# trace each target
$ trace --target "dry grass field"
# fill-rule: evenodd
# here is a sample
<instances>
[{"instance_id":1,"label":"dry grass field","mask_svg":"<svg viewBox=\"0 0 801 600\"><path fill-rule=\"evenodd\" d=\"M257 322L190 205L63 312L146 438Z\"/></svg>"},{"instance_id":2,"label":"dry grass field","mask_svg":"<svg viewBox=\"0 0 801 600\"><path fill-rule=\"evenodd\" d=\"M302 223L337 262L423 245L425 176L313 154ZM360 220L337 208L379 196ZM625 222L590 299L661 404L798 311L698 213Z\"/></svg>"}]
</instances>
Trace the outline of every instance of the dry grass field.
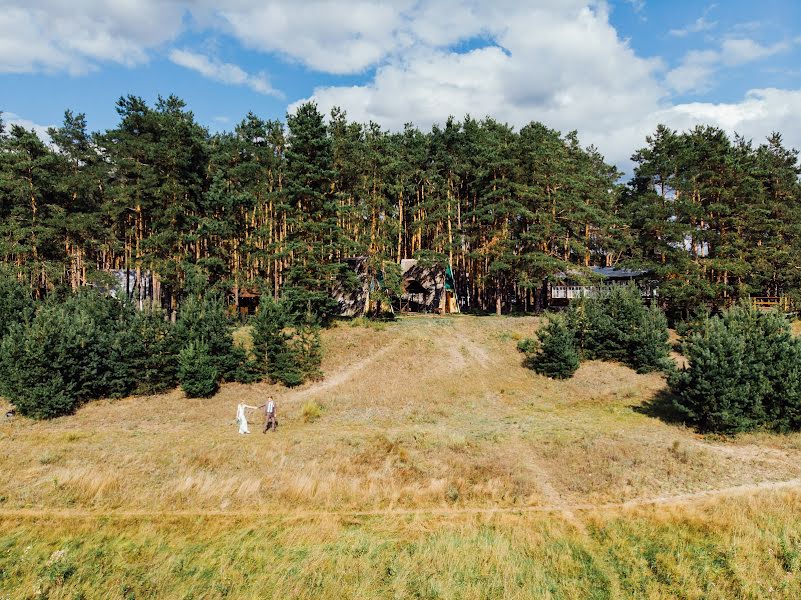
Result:
<instances>
[{"instance_id":1,"label":"dry grass field","mask_svg":"<svg viewBox=\"0 0 801 600\"><path fill-rule=\"evenodd\" d=\"M345 322L325 333L324 379L294 390L267 385L225 385L212 400L188 400L180 393L90 403L73 416L42 423L19 419L0 424L0 598L795 598L801 596L801 435L750 434L733 439L704 437L656 415L666 386L662 375L639 375L618 364L586 362L569 382L551 381L524 368L515 343L536 330L537 318L408 317L387 325L353 326ZM238 435L234 420L237 401L260 404L269 393L279 401L279 431L263 435L255 413L249 437Z\"/></svg>"}]
</instances>

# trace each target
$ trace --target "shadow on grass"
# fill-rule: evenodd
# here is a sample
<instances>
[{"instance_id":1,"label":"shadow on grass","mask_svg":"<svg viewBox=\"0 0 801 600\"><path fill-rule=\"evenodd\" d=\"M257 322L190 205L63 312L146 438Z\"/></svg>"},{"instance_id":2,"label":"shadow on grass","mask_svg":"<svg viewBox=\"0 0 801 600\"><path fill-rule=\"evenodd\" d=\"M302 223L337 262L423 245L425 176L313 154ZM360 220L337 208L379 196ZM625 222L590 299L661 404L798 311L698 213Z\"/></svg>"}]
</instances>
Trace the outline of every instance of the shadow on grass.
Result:
<instances>
[{"instance_id":1,"label":"shadow on grass","mask_svg":"<svg viewBox=\"0 0 801 600\"><path fill-rule=\"evenodd\" d=\"M657 419L669 424L686 424L686 417L677 407L675 401L676 396L667 389L658 392L650 399L645 401L641 405L632 407L635 412Z\"/></svg>"}]
</instances>

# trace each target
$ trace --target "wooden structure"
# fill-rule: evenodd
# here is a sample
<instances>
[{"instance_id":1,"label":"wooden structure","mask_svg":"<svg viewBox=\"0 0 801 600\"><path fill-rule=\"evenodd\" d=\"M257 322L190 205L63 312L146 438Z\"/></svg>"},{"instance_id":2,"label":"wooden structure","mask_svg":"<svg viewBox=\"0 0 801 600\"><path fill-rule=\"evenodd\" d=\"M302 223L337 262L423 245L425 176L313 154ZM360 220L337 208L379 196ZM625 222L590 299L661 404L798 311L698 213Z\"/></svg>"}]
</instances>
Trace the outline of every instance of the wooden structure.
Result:
<instances>
[{"instance_id":1,"label":"wooden structure","mask_svg":"<svg viewBox=\"0 0 801 600\"><path fill-rule=\"evenodd\" d=\"M345 317L352 317L365 315L369 311L371 279L368 273L366 256L345 258L341 262L348 266L348 273L351 277L338 278L332 288L332 297L338 304L337 315Z\"/></svg>"},{"instance_id":2,"label":"wooden structure","mask_svg":"<svg viewBox=\"0 0 801 600\"><path fill-rule=\"evenodd\" d=\"M788 313L792 312L792 304L789 297L785 296L753 296L750 298L752 307L756 310L778 310L785 313Z\"/></svg>"},{"instance_id":3,"label":"wooden structure","mask_svg":"<svg viewBox=\"0 0 801 600\"><path fill-rule=\"evenodd\" d=\"M601 290L617 285L629 285L633 283L639 288L644 301L651 302L658 297L658 282L650 278L650 271L644 270L635 270L612 267L591 267L589 275L583 277L581 272L558 273L547 280L544 285L546 304L549 307L567 306L572 300L583 297L592 297L598 294Z\"/></svg>"},{"instance_id":4,"label":"wooden structure","mask_svg":"<svg viewBox=\"0 0 801 600\"><path fill-rule=\"evenodd\" d=\"M452 270L450 266L432 265L426 266L413 259L403 259L401 263L402 283L401 312L430 312L444 314L460 312L457 298Z\"/></svg>"},{"instance_id":5,"label":"wooden structure","mask_svg":"<svg viewBox=\"0 0 801 600\"><path fill-rule=\"evenodd\" d=\"M238 314L245 316L256 314L260 300L261 294L258 289L240 288L234 292L234 303L232 304L232 308L235 312L238 307Z\"/></svg>"}]
</instances>

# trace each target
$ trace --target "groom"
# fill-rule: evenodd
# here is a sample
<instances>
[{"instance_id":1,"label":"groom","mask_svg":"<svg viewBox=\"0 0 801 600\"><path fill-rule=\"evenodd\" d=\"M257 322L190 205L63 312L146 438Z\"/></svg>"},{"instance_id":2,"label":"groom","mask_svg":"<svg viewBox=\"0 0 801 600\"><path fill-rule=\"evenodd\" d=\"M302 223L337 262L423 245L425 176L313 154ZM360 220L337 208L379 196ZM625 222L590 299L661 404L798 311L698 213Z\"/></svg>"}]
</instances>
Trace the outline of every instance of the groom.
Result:
<instances>
[{"instance_id":1,"label":"groom","mask_svg":"<svg viewBox=\"0 0 801 600\"><path fill-rule=\"evenodd\" d=\"M263 433L265 433L270 429L276 431L278 424L276 418L276 404L272 396L269 396L265 403L257 408L264 409L265 415L265 419Z\"/></svg>"}]
</instances>

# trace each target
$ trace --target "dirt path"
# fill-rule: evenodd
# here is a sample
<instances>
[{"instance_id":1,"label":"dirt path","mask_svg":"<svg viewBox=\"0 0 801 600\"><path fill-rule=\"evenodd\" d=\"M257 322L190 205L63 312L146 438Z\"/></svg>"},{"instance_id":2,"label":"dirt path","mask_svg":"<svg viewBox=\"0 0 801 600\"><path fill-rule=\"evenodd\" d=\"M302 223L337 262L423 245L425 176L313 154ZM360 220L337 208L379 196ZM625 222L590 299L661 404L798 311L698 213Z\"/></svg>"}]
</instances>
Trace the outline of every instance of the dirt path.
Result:
<instances>
[{"instance_id":1,"label":"dirt path","mask_svg":"<svg viewBox=\"0 0 801 600\"><path fill-rule=\"evenodd\" d=\"M606 511L627 510L652 506L679 506L721 497L735 497L769 491L789 491L801 489L801 478L782 481L767 481L688 493L637 498L628 501L596 504L588 503L569 504L559 501L555 504L509 507L436 507L412 509L393 508L368 510L313 510L281 511L267 510L225 511L101 511L20 509L14 510L0 510L0 519L60 518L81 519L105 518L132 519L162 517L167 518L202 517L275 517L293 519L302 519L326 517L357 517L421 515L448 516L452 515L548 513L562 514L570 520L576 519L576 513Z\"/></svg>"},{"instance_id":2,"label":"dirt path","mask_svg":"<svg viewBox=\"0 0 801 600\"><path fill-rule=\"evenodd\" d=\"M292 400L305 398L321 392L324 392L343 384L351 379L361 371L400 345L402 340L398 339L372 354L350 365L319 382L315 383L310 386L288 394L287 398Z\"/></svg>"},{"instance_id":3,"label":"dirt path","mask_svg":"<svg viewBox=\"0 0 801 600\"><path fill-rule=\"evenodd\" d=\"M482 368L487 368L492 360L489 352L472 338L464 333L455 330L453 334L454 341L452 342L454 346L459 348L460 354L462 350L468 353L473 362L477 363Z\"/></svg>"}]
</instances>

